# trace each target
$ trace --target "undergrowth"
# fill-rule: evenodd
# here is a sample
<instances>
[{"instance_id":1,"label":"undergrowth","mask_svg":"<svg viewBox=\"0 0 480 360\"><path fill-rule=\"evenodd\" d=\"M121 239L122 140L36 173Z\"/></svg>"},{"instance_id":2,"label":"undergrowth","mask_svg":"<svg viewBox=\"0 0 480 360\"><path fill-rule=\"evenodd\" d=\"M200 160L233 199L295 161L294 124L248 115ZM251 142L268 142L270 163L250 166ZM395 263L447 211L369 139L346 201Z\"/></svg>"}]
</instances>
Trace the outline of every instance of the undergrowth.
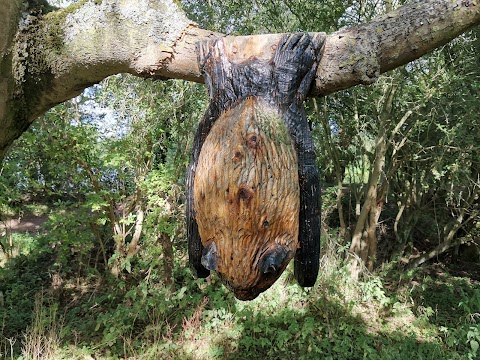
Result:
<instances>
[{"instance_id":1,"label":"undergrowth","mask_svg":"<svg viewBox=\"0 0 480 360\"><path fill-rule=\"evenodd\" d=\"M479 356L480 328L480 286L467 278L455 277L432 267L414 272L392 271L367 275L362 281L352 282L341 254L324 247L320 274L314 289L302 289L294 282L291 265L273 287L251 302L239 302L221 284L215 275L207 280L193 279L184 261L176 265L174 289L164 287L152 274L137 281L122 281L93 272L76 277L58 274L53 256L48 252L17 257L0 270L0 287L1 295L0 318L2 322L1 350L3 358L14 359L115 359L119 358L136 359L282 359L287 358L306 359L473 359Z\"/></svg>"}]
</instances>

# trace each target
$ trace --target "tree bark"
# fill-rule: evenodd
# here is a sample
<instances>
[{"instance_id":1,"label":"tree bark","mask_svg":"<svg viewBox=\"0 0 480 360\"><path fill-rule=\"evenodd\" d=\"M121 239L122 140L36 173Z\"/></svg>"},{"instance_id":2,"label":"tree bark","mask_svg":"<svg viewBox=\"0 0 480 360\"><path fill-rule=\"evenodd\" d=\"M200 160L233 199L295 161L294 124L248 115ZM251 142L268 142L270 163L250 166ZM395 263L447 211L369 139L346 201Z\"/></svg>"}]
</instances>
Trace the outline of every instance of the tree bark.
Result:
<instances>
[{"instance_id":1,"label":"tree bark","mask_svg":"<svg viewBox=\"0 0 480 360\"><path fill-rule=\"evenodd\" d=\"M172 0L149 1L145 0L89 0L42 15L24 13L25 7L20 0L0 0L0 15L3 20L0 32L0 126L0 160L4 157L7 148L30 124L33 120L50 108L77 95L85 88L111 75L126 72L145 77L162 78L177 78L203 82L196 60L195 45L198 41L224 35L201 29L188 19ZM335 32L327 37L311 95L324 95L359 84L371 84L380 74L413 60L447 42L480 22L480 6L477 0L429 0L404 6L367 24ZM270 58L281 35L257 35L252 43L249 37L238 37L239 46L259 44L248 48L246 57Z\"/></svg>"},{"instance_id":2,"label":"tree bark","mask_svg":"<svg viewBox=\"0 0 480 360\"><path fill-rule=\"evenodd\" d=\"M328 153L331 158L333 163L337 188L336 199L337 211L339 218L340 228L339 235L343 245L346 241L347 231L342 201L343 193L343 178L344 170L340 163L340 157L336 145L334 143L329 122L326 102L324 100L324 109L322 114L320 111L316 99L313 99L314 108L318 118L320 121L323 128L324 137L323 141Z\"/></svg>"},{"instance_id":3,"label":"tree bark","mask_svg":"<svg viewBox=\"0 0 480 360\"><path fill-rule=\"evenodd\" d=\"M394 83L393 85L388 85L384 92L384 99L378 114L378 133L376 138L375 155L367 187L366 198L355 227L352 237L352 242L350 248L350 252L357 255L352 258L351 269L351 274L353 279L357 279L362 270L362 265L365 265L369 271L373 270L376 254L377 244L376 229L378 221L384 202L384 195L379 187L379 182L381 178L385 162L385 156L388 148L387 137L387 127L392 115L392 109L394 96L397 87Z\"/></svg>"},{"instance_id":4,"label":"tree bark","mask_svg":"<svg viewBox=\"0 0 480 360\"><path fill-rule=\"evenodd\" d=\"M140 248L138 244L140 240L142 232L145 215L145 211L143 201L139 197L138 204L138 208L136 212L136 218L134 230L131 241L128 247L127 256L132 257L138 252Z\"/></svg>"},{"instance_id":5,"label":"tree bark","mask_svg":"<svg viewBox=\"0 0 480 360\"><path fill-rule=\"evenodd\" d=\"M174 283L173 271L174 267L174 254L172 241L169 236L165 233L159 233L158 238L163 250L163 268L164 272L163 274L164 280L164 284L169 287L173 289Z\"/></svg>"}]
</instances>

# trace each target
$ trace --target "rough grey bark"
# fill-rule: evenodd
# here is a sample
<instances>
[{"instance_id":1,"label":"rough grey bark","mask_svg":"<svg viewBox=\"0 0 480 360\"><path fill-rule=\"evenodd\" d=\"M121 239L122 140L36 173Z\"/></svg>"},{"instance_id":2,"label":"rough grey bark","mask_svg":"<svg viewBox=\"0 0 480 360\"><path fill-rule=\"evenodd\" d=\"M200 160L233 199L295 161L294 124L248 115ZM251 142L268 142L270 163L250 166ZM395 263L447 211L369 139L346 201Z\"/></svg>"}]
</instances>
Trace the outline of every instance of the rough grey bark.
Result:
<instances>
[{"instance_id":1,"label":"rough grey bark","mask_svg":"<svg viewBox=\"0 0 480 360\"><path fill-rule=\"evenodd\" d=\"M11 20L0 25L0 129L0 160L12 141L26 129L33 120L50 108L77 95L87 87L113 74L128 73L146 77L164 77L196 80L199 74L194 47L198 40L219 35L197 28L171 0L124 0L84 1L76 5L43 14L37 12L29 13L20 1L0 0L0 14Z\"/></svg>"},{"instance_id":2,"label":"rough grey bark","mask_svg":"<svg viewBox=\"0 0 480 360\"><path fill-rule=\"evenodd\" d=\"M28 14L22 0L0 0L0 98L0 160L14 139L24 131L34 119L53 106L77 95L85 88L113 74L124 72L146 77L179 78L202 82L194 50L196 42L221 35L199 28L185 17L173 0L85 0L66 9L56 10L43 15L38 13ZM380 74L415 59L452 39L480 22L480 6L477 0L427 0L402 7L367 24L333 33L327 37L311 95L326 94L358 84L368 84L374 82ZM273 46L279 40L279 35L264 35L264 40L251 50L251 56L270 57Z\"/></svg>"}]
</instances>

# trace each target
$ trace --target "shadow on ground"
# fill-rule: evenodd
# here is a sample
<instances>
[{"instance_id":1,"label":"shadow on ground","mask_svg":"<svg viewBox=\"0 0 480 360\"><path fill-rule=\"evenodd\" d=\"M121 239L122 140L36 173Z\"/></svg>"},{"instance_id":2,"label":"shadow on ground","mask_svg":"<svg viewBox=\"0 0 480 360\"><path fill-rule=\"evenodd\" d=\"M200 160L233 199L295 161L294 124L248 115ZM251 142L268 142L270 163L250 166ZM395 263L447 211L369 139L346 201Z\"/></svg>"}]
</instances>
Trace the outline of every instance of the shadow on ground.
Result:
<instances>
[{"instance_id":1,"label":"shadow on ground","mask_svg":"<svg viewBox=\"0 0 480 360\"><path fill-rule=\"evenodd\" d=\"M16 338L15 351L19 355L23 335L32 322L35 298L42 292L44 308L56 306L62 322L61 346L65 348L77 348L98 358L151 358L162 356L166 359L368 359L457 359L465 358L461 352L455 353L455 347L447 348L440 337L419 337L407 327L389 327L380 322L374 327L353 311L353 305L344 300L334 284L328 289L318 287L306 293L293 284L279 284L280 290L271 290L250 304L238 302L215 280L211 283L193 279L186 269L176 269L176 291L170 292L155 283L124 283L111 279L103 279L98 275L62 281L62 287L54 286L55 258L50 252L15 258L7 267L0 269L0 289L1 293L0 316L3 322L2 339ZM424 327L449 326L457 323L463 310L458 308L459 302L467 298L475 299L476 294L480 294L478 283L437 272L428 278L423 277L423 288L419 282L412 296L419 306L435 309L435 316L424 318ZM388 322L391 317L386 313L382 320ZM283 291L284 298L278 297L279 291ZM405 291L398 286L397 292Z\"/></svg>"}]
</instances>

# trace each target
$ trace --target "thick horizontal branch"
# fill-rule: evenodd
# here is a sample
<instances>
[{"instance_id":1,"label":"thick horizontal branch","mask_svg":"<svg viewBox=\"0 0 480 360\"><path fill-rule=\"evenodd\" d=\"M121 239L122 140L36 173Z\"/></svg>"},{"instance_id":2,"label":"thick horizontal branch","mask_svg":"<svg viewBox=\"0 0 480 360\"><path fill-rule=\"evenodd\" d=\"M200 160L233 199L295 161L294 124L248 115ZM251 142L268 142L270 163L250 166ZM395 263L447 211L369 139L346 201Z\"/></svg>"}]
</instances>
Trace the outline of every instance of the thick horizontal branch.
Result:
<instances>
[{"instance_id":1,"label":"thick horizontal branch","mask_svg":"<svg viewBox=\"0 0 480 360\"><path fill-rule=\"evenodd\" d=\"M0 159L10 143L24 131L33 120L53 106L77 95L85 88L111 75L123 72L145 77L174 78L203 82L197 63L195 45L199 41L224 35L197 28L171 0L105 0L101 1L85 0L65 9L57 10L41 16L23 16L20 22L21 0L0 0L0 7L8 18L0 27L0 127L6 130L0 133ZM480 6L477 0L428 0L405 6L370 23L336 32L327 36L311 95L327 94L359 84L371 84L382 73L413 60L452 39L480 22ZM228 41L238 53L239 61L253 56L269 58L282 34L239 37ZM12 22L17 27L13 32Z\"/></svg>"},{"instance_id":2,"label":"thick horizontal branch","mask_svg":"<svg viewBox=\"0 0 480 360\"><path fill-rule=\"evenodd\" d=\"M316 81L311 91L311 95L324 95L359 84L371 84L383 73L416 59L451 40L476 25L480 23L480 5L478 0L429 0L406 5L369 23L335 32L327 36L322 59L318 67ZM237 44L236 49L242 49L241 56L245 58L254 56L268 58L281 34L241 36L231 42ZM175 57L166 69L158 69L162 76L171 77L178 77L175 71L179 70ZM193 58L193 64L183 64L184 69L195 69L187 74L190 79L199 82L203 82ZM191 29L190 33L201 39L202 35L195 33L200 29ZM183 52L194 52L192 48Z\"/></svg>"},{"instance_id":3,"label":"thick horizontal branch","mask_svg":"<svg viewBox=\"0 0 480 360\"><path fill-rule=\"evenodd\" d=\"M195 45L198 41L222 35L198 28L172 3L166 0L160 1L155 10L149 2L129 0L120 2L115 9L104 2L100 5L88 2L71 14L51 14L56 18L64 17L63 27L64 49L59 57L51 58L54 63L48 65L55 72L49 80L48 96L36 110L31 111L30 117L35 117L55 103L62 102L81 91L85 87L115 73L124 72L147 77L179 78L203 83L197 64ZM409 62L447 42L480 22L480 5L474 0L432 0L408 5L366 24L327 35L322 59L319 64L315 84L311 94L327 94L359 84L371 84L382 73ZM240 37L231 42L243 57L270 57L281 34ZM51 27L51 22L44 21L38 26Z\"/></svg>"},{"instance_id":4,"label":"thick horizontal branch","mask_svg":"<svg viewBox=\"0 0 480 360\"><path fill-rule=\"evenodd\" d=\"M156 9L143 1L122 1L115 9L104 2L100 5L88 2L74 12L64 17L64 51L49 67L55 70L48 92L48 96L37 109L31 111L30 117L35 117L54 104L61 102L75 95L86 86L95 83L112 74L124 72L147 77L178 78L203 82L196 60L195 45L198 41L222 35L198 28L173 4L166 0L160 2ZM322 59L319 65L312 95L327 94L359 84L371 84L382 73L409 62L447 42L480 22L480 5L474 0L432 0L408 5L366 24L327 35ZM270 57L281 34L241 37L231 42L244 57ZM47 20L40 26L51 27ZM60 14L51 14L58 18Z\"/></svg>"},{"instance_id":5,"label":"thick horizontal branch","mask_svg":"<svg viewBox=\"0 0 480 360\"><path fill-rule=\"evenodd\" d=\"M327 39L324 55L318 69L315 87L311 90L313 94L327 94L359 84L369 84L375 81L379 74L386 72L416 59L451 40L476 25L480 23L480 5L478 0L430 0L416 2L399 8L369 23L333 33Z\"/></svg>"}]
</instances>

